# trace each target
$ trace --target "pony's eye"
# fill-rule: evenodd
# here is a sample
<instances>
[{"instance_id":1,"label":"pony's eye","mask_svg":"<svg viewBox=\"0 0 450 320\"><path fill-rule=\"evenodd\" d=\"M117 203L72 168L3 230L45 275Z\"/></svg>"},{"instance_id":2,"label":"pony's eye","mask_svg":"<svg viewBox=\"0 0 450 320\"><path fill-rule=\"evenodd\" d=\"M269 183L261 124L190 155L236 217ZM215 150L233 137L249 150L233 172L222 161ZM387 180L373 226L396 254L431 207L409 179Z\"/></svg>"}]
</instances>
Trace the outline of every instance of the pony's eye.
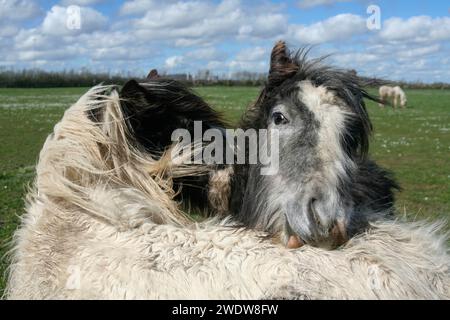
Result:
<instances>
[{"instance_id":1,"label":"pony's eye","mask_svg":"<svg viewBox=\"0 0 450 320\"><path fill-rule=\"evenodd\" d=\"M280 112L274 112L272 115L273 120L275 124L275 125L279 125L288 123L289 122L287 118Z\"/></svg>"}]
</instances>

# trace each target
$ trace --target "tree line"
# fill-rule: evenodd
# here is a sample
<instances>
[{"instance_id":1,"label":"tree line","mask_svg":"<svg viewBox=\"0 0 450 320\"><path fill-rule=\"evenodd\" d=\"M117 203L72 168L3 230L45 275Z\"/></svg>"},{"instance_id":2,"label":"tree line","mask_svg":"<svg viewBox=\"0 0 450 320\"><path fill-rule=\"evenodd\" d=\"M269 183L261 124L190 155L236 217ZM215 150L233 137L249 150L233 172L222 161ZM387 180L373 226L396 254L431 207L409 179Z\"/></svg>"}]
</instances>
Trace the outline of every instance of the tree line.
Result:
<instances>
[{"instance_id":1,"label":"tree line","mask_svg":"<svg viewBox=\"0 0 450 320\"><path fill-rule=\"evenodd\" d=\"M95 73L84 69L80 71L46 71L38 69L24 70L12 70L0 69L0 87L5 88L39 88L62 87L90 87L99 84L111 84L122 85L130 79L135 79L138 81L145 81L145 77L141 77L130 74ZM191 86L205 86L212 85L235 86L245 85L246 86L261 86L265 84L266 74L244 71L239 71L227 76L223 75L221 76L215 75L209 70L198 71L196 74L162 74L162 78L174 79ZM419 81L413 82L391 81L387 84L395 85L399 85L404 88L409 89L431 88L432 89L450 89L450 84L441 82L433 83L423 83ZM374 84L386 82L385 81L373 78L368 80ZM348 71L356 73L354 70Z\"/></svg>"},{"instance_id":2,"label":"tree line","mask_svg":"<svg viewBox=\"0 0 450 320\"><path fill-rule=\"evenodd\" d=\"M101 83L106 84L116 84L120 85L125 83L131 77L123 75L114 75L107 73L93 73L89 71L80 71L82 72L68 71L52 72L41 70L23 70L19 71L9 70L0 70L0 87L7 88L36 88L59 87L90 87Z\"/></svg>"}]
</instances>

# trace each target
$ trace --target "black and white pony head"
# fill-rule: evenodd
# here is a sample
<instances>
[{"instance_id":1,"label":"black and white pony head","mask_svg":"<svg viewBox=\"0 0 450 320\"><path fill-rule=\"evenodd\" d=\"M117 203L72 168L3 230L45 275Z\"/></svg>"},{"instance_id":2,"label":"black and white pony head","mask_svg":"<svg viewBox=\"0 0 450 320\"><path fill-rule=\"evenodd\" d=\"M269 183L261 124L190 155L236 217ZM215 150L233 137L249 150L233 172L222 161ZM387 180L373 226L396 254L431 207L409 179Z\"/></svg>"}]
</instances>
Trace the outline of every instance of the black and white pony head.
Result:
<instances>
[{"instance_id":1,"label":"black and white pony head","mask_svg":"<svg viewBox=\"0 0 450 320\"><path fill-rule=\"evenodd\" d=\"M172 139L172 133L178 129L185 129L189 131L190 135L194 137L194 121L201 121L203 132L209 129L227 127L221 115L212 108L201 98L184 85L176 81L159 77L153 69L145 82L141 83L131 80L124 85L120 92L121 107L126 123L136 147L157 157L161 155L175 143ZM178 199L185 207L198 209L202 212L208 211L208 190L209 174L207 169L200 174L177 178L173 181L175 191L179 191Z\"/></svg>"},{"instance_id":2,"label":"black and white pony head","mask_svg":"<svg viewBox=\"0 0 450 320\"><path fill-rule=\"evenodd\" d=\"M393 189L398 187L388 174L367 157L372 126L364 104L364 98L372 99L362 86L361 80L354 74L322 65L322 60L307 60L306 53L301 51L294 55L290 54L284 42L278 42L273 49L268 80L255 105L250 108L244 116L240 127L260 129L277 130L279 135L279 170L275 175L265 176L260 174L260 165L239 165L235 167L235 174L232 184L231 209L234 216L247 227L260 229L276 234L280 234L288 246L293 247L306 243L328 248L337 246L359 231L367 227L370 221L393 213Z\"/></svg>"}]
</instances>

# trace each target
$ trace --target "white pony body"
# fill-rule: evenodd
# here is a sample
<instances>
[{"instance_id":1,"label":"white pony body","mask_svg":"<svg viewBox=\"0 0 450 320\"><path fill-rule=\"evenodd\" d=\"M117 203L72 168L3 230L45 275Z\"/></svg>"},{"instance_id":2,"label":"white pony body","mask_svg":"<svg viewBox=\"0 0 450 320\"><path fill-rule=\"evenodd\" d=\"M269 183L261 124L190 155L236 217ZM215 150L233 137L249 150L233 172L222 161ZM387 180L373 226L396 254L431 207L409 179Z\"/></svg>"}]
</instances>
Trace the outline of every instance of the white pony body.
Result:
<instances>
[{"instance_id":1,"label":"white pony body","mask_svg":"<svg viewBox=\"0 0 450 320\"><path fill-rule=\"evenodd\" d=\"M450 299L450 262L445 237L440 235L437 224L392 222L380 222L365 233L351 240L342 249L331 251L306 246L295 250L287 250L275 239L267 239L265 233L237 228L230 219L214 219L198 224L193 223L183 214L174 198L171 179L178 176L193 175L208 168L183 166L181 159L171 159L167 154L157 161L144 152L133 147L129 142L130 135L124 123L118 93L113 88L95 87L70 108L47 140L41 152L34 187L29 193L27 209L20 228L15 234L6 297L12 299L253 299L274 297L325 299ZM87 116L90 109L103 110L102 123L95 123Z\"/></svg>"},{"instance_id":2,"label":"white pony body","mask_svg":"<svg viewBox=\"0 0 450 320\"><path fill-rule=\"evenodd\" d=\"M395 109L399 104L402 108L406 108L407 100L405 92L398 86L393 87L387 86L381 86L379 89L379 96L381 101L385 103L386 102L390 102ZM385 105L379 104L381 108Z\"/></svg>"}]
</instances>

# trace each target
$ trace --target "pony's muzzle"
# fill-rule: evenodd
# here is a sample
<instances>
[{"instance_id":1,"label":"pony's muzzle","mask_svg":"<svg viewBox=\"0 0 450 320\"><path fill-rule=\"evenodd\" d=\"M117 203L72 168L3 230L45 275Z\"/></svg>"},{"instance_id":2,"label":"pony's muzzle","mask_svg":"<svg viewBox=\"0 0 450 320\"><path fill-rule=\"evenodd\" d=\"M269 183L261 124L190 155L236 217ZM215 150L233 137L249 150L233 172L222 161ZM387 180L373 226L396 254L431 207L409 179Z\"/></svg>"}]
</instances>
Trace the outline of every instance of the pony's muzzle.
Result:
<instances>
[{"instance_id":1,"label":"pony's muzzle","mask_svg":"<svg viewBox=\"0 0 450 320\"><path fill-rule=\"evenodd\" d=\"M330 209L326 210L321 201L313 197L304 202L300 210L288 210L287 215L287 221L286 228L288 236L287 247L292 248L300 247L306 244L327 249L333 249L342 245L348 240L346 224L344 219L336 218L333 213L330 214ZM293 206L298 208L298 206Z\"/></svg>"},{"instance_id":2,"label":"pony's muzzle","mask_svg":"<svg viewBox=\"0 0 450 320\"><path fill-rule=\"evenodd\" d=\"M347 234L346 225L343 219L337 218L333 218L334 214L333 210L328 209L324 209L324 207L316 204L319 202L316 198L312 198L309 203L309 209L308 211L310 215L312 220L316 227L317 237L312 241L317 247L333 248L337 247L343 244L347 241ZM320 211L318 211L318 207L323 209Z\"/></svg>"}]
</instances>

